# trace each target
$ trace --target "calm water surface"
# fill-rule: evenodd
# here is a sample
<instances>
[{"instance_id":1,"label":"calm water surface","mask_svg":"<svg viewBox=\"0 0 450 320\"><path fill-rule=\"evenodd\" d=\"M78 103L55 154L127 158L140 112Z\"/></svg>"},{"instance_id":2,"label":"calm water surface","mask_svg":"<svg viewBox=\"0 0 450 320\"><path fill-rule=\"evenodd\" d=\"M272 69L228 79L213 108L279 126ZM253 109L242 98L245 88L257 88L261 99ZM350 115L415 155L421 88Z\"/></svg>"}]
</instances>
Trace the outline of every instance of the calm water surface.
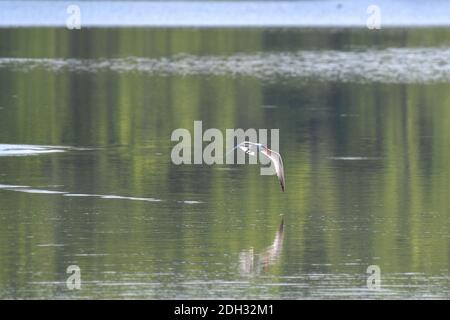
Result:
<instances>
[{"instance_id":1,"label":"calm water surface","mask_svg":"<svg viewBox=\"0 0 450 320\"><path fill-rule=\"evenodd\" d=\"M81 32L47 28L0 29L0 275L0 298L148 298L152 299L171 298L449 298L450 136L450 33L449 29L385 30L377 32L351 30L234 29L85 29ZM260 176L258 166L177 166L171 163L171 132L177 128L193 129L193 120L202 120L204 128L279 128L286 175L286 193L282 193L274 176ZM66 268L72 264L81 267L82 290L68 290ZM378 265L381 269L381 290L367 289L367 266Z\"/></svg>"}]
</instances>

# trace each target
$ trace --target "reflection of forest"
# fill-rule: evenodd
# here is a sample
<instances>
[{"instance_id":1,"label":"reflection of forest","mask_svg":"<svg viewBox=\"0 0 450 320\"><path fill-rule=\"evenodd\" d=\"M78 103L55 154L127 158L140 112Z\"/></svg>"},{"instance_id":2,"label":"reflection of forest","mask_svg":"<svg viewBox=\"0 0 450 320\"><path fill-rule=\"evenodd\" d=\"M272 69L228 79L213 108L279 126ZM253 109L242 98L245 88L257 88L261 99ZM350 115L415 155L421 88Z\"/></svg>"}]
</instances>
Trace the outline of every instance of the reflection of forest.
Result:
<instances>
[{"instance_id":1,"label":"reflection of forest","mask_svg":"<svg viewBox=\"0 0 450 320\"><path fill-rule=\"evenodd\" d=\"M305 261L330 264L341 271L346 270L340 264L351 253L353 257L377 256L383 272L425 272L435 274L448 269L449 253L448 230L450 159L450 91L447 84L407 85L299 82L293 79L269 84L249 77L151 76L145 74L105 72L93 73L49 72L42 70L16 72L2 68L0 72L0 142L91 147L118 147L117 154L90 153L84 158L35 158L20 162L0 158L0 179L23 179L40 174L69 186L78 186L85 192L100 193L105 186L131 196L167 198L176 194L177 200L192 199L192 194L204 197L202 210L208 214L194 217L209 224L201 232L188 230L172 222L178 219L192 223L198 220L180 215L146 224L135 222L129 226L135 236L118 241L110 234L91 240L108 252L124 252L141 240L146 246L138 249L165 261L199 256L205 243L216 243L220 252L237 253L253 245L259 253L274 236L251 227L255 219L264 219L267 228L279 225L279 212L284 212L289 221L283 247L283 261ZM6 56L99 58L137 56L160 57L181 53L226 55L232 53L325 48L337 50L364 47L438 46L450 44L450 32L445 30L393 30L369 35L364 31L308 31L240 30L114 29L85 30L81 33L50 29L0 29L0 55ZM233 172L195 167L175 167L170 160L170 134L176 128L192 129L194 120L202 120L207 128L278 128L289 191L280 196L278 183L264 184L257 168L239 171L246 179L233 179ZM10 248L15 248L16 265L44 265L54 257L26 255L32 245L64 237L59 230L74 224L74 238L91 238L94 231L116 230L123 222L122 217L87 220L77 225L76 215L68 215L67 225L38 224L43 218L36 213L53 215L64 210L64 202L55 198L29 197L24 193L1 198L0 243L12 244L0 247L0 257L10 256ZM90 199L88 204L99 211L124 212L141 217L160 211L169 214L180 209L167 207L149 208L135 204L117 205ZM161 250L157 232L151 233L147 229L156 226L174 237L173 247ZM0 283L11 278L7 271L16 270L4 259L0 259ZM371 161L336 161L331 157L361 156L378 159ZM136 262L138 258L119 256L124 266ZM272 272L284 273L283 264L276 264ZM25 237L32 232L43 234L44 239ZM236 221L241 221L244 232L235 230ZM162 266L148 265L157 271ZM4 214L19 210L20 214Z\"/></svg>"}]
</instances>

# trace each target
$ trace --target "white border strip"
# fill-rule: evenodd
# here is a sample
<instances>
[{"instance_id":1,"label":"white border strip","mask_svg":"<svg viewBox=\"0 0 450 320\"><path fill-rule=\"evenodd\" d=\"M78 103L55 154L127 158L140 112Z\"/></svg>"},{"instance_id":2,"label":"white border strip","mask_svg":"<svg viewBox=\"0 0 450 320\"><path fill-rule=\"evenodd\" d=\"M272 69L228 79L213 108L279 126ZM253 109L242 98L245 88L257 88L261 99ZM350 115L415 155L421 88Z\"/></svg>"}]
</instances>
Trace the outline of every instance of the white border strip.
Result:
<instances>
[{"instance_id":1,"label":"white border strip","mask_svg":"<svg viewBox=\"0 0 450 320\"><path fill-rule=\"evenodd\" d=\"M450 2L442 0L368 0L268 1L202 1L172 2L158 1L154 2L132 1L78 1L0 1L0 27L33 27L37 26L58 27L65 27L68 16L67 9L70 4L80 6L81 16L81 27L192 27L357 27L366 28L368 16L367 9L372 4L380 8L382 15L382 27L427 27L450 26Z\"/></svg>"}]
</instances>

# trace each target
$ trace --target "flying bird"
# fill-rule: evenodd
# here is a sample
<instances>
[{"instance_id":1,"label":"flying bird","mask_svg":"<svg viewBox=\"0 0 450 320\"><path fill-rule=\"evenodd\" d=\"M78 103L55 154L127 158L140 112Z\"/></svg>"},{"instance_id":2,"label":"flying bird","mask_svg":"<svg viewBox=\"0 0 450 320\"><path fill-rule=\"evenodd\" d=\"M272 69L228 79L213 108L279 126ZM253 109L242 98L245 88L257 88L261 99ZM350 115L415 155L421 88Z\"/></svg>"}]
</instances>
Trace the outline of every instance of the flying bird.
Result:
<instances>
[{"instance_id":1,"label":"flying bird","mask_svg":"<svg viewBox=\"0 0 450 320\"><path fill-rule=\"evenodd\" d=\"M238 148L242 149L246 153L253 156L256 154L255 149L260 152L264 155L269 158L274 165L275 169L281 188L284 193L285 189L285 180L283 163L281 155L279 153L268 148L264 145L259 143L255 143L247 141L243 141L227 153L228 154Z\"/></svg>"}]
</instances>

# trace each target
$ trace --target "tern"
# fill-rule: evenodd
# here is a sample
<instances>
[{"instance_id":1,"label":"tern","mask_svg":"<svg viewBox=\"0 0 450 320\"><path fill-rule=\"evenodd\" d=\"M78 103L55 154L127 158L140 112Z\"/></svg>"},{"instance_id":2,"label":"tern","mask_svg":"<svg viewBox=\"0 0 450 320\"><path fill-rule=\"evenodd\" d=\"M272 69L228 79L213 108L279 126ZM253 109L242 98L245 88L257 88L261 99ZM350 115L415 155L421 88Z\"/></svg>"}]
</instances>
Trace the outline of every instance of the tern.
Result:
<instances>
[{"instance_id":1,"label":"tern","mask_svg":"<svg viewBox=\"0 0 450 320\"><path fill-rule=\"evenodd\" d=\"M266 146L260 143L256 143L247 141L243 141L227 153L228 154L238 148L239 148L248 154L254 156L255 154L254 148L270 159L274 165L277 177L279 181L281 188L284 193L285 189L285 181L284 168L282 159L281 155L277 152L270 149Z\"/></svg>"}]
</instances>

